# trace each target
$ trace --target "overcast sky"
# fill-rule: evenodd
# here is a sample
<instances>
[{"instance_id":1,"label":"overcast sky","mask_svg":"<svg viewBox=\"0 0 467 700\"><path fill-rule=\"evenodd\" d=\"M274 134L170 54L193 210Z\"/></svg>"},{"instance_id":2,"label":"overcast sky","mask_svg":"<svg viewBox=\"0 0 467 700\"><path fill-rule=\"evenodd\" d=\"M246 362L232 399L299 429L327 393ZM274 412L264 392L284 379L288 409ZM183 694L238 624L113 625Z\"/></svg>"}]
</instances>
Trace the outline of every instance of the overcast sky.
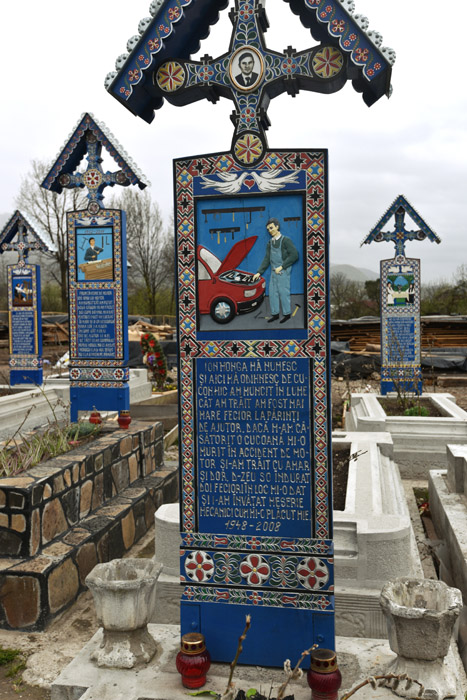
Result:
<instances>
[{"instance_id":1,"label":"overcast sky","mask_svg":"<svg viewBox=\"0 0 467 700\"><path fill-rule=\"evenodd\" d=\"M325 95L303 92L294 98L284 95L272 101L268 112L272 125L267 134L270 148L325 148L329 149L330 219L331 263L346 263L378 271L380 259L394 256L393 244L381 243L359 248L363 239L399 194L403 194L442 240L440 245L427 241L407 243L406 255L421 259L422 281L451 280L460 265L467 263L467 83L465 77L465 48L463 37L467 23L467 0L453 0L442 5L438 0L355 0L356 12L368 16L371 28L383 34L383 45L393 48L398 56L392 75L393 95L368 108L349 82L338 94ZM1 4L0 45L3 85L0 115L0 214L12 214L21 180L29 170L31 159L53 161L83 112L89 111L105 123L152 183L152 195L167 216L173 208L172 158L229 149L233 131L229 116L234 103L221 99L215 106L205 101L179 108L165 104L150 125L136 117L106 92L103 83L119 54L126 52L126 41L137 32L138 21L149 14L149 0L82 0L78 3L61 0L26 0ZM268 0L266 7L271 26L265 37L268 47L281 51L290 44L299 51L316 44L284 1ZM231 26L226 9L201 48L201 54L219 55L228 49Z\"/></svg>"}]
</instances>

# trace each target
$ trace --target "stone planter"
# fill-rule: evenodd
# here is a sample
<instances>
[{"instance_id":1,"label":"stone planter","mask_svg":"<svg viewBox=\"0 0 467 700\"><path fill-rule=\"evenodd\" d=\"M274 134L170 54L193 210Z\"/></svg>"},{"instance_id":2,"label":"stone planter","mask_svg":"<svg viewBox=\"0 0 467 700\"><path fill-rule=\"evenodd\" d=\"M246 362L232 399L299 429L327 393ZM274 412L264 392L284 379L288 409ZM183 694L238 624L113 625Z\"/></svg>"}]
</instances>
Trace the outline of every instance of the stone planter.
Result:
<instances>
[{"instance_id":1,"label":"stone planter","mask_svg":"<svg viewBox=\"0 0 467 700\"><path fill-rule=\"evenodd\" d=\"M54 617L64 612L85 589L85 578L95 565L123 556L153 525L155 511L162 503L175 500L178 493L178 464L163 460L163 432L161 423L149 424L134 421L127 430L105 429L100 438L54 459L42 463L18 476L0 479L0 628L28 631L42 630Z\"/></svg>"},{"instance_id":2,"label":"stone planter","mask_svg":"<svg viewBox=\"0 0 467 700\"><path fill-rule=\"evenodd\" d=\"M429 697L437 700L456 695L455 680L445 661L449 651L454 626L463 604L460 590L448 587L444 582L426 579L401 578L387 583L382 589L380 602L387 621L389 643L392 650L398 655L390 667L391 672L397 674L405 673L421 682L430 693Z\"/></svg>"},{"instance_id":3,"label":"stone planter","mask_svg":"<svg viewBox=\"0 0 467 700\"><path fill-rule=\"evenodd\" d=\"M94 653L92 658L101 666L113 668L132 668L139 663L148 662L153 656L156 650L156 642L147 630L147 625L155 606L156 582L162 566L156 565L151 560L129 559L116 559L110 562L97 565L86 578L86 582L93 595L98 622L103 626L103 640L101 645Z\"/></svg>"},{"instance_id":4,"label":"stone planter","mask_svg":"<svg viewBox=\"0 0 467 700\"><path fill-rule=\"evenodd\" d=\"M467 668L467 540L466 533L467 511L467 445L447 445L448 470L431 470L429 478L429 500L432 519L438 536L443 542L443 546L436 549L440 562L439 567L439 578L449 585L459 588L463 594L464 605L460 618L458 642L460 654L465 668Z\"/></svg>"}]
</instances>

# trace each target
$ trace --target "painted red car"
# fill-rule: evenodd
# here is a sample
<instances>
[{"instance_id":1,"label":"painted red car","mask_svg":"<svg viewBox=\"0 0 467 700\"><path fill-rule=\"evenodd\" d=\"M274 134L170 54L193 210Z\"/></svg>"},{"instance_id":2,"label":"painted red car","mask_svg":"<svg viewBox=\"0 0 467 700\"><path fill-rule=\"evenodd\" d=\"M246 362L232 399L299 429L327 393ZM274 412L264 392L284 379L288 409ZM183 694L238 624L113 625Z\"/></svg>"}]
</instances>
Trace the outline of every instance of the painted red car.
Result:
<instances>
[{"instance_id":1,"label":"painted red car","mask_svg":"<svg viewBox=\"0 0 467 700\"><path fill-rule=\"evenodd\" d=\"M266 283L263 277L253 282L254 273L245 272L237 268L248 254L254 245L258 237L252 236L236 243L230 250L223 261L202 245L198 245L197 252L198 282L198 295L199 313L204 314L210 314L214 321L220 324L227 324L238 314L251 312L258 308L264 300Z\"/></svg>"}]
</instances>

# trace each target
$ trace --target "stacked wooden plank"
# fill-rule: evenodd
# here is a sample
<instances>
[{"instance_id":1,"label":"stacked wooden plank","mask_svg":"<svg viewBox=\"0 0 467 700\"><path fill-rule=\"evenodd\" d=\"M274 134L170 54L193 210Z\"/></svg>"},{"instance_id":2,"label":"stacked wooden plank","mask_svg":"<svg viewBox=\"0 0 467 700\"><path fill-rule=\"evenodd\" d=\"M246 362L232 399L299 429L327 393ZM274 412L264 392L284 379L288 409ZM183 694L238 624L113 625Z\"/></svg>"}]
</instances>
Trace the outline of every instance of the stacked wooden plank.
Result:
<instances>
[{"instance_id":1,"label":"stacked wooden plank","mask_svg":"<svg viewBox=\"0 0 467 700\"><path fill-rule=\"evenodd\" d=\"M42 329L43 345L56 345L67 344L69 341L69 335L68 322L63 323L55 322L48 322L43 319Z\"/></svg>"},{"instance_id":2,"label":"stacked wooden plank","mask_svg":"<svg viewBox=\"0 0 467 700\"><path fill-rule=\"evenodd\" d=\"M139 341L142 334L147 333L151 333L159 340L169 340L173 338L175 333L175 328L168 324L156 325L142 320L138 320L128 328L129 341Z\"/></svg>"},{"instance_id":3,"label":"stacked wooden plank","mask_svg":"<svg viewBox=\"0 0 467 700\"><path fill-rule=\"evenodd\" d=\"M421 320L422 339L421 344L422 349L437 348L444 348L467 347L467 317L463 316L423 316ZM347 321L337 321L331 322L331 340L348 342L350 351L355 352L373 351L377 352L380 348L380 321L378 317L355 319Z\"/></svg>"}]
</instances>

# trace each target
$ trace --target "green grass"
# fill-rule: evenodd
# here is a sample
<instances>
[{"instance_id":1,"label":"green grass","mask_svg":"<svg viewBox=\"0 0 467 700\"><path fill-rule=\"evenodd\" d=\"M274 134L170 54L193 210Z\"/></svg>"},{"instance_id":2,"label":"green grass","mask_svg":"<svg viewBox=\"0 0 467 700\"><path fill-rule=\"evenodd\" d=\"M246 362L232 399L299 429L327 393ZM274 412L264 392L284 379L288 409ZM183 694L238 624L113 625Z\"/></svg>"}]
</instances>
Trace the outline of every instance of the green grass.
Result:
<instances>
[{"instance_id":1,"label":"green grass","mask_svg":"<svg viewBox=\"0 0 467 700\"><path fill-rule=\"evenodd\" d=\"M9 664L17 658L21 654L20 650L13 649L9 648L4 649L3 647L0 647L0 666L3 666Z\"/></svg>"}]
</instances>

